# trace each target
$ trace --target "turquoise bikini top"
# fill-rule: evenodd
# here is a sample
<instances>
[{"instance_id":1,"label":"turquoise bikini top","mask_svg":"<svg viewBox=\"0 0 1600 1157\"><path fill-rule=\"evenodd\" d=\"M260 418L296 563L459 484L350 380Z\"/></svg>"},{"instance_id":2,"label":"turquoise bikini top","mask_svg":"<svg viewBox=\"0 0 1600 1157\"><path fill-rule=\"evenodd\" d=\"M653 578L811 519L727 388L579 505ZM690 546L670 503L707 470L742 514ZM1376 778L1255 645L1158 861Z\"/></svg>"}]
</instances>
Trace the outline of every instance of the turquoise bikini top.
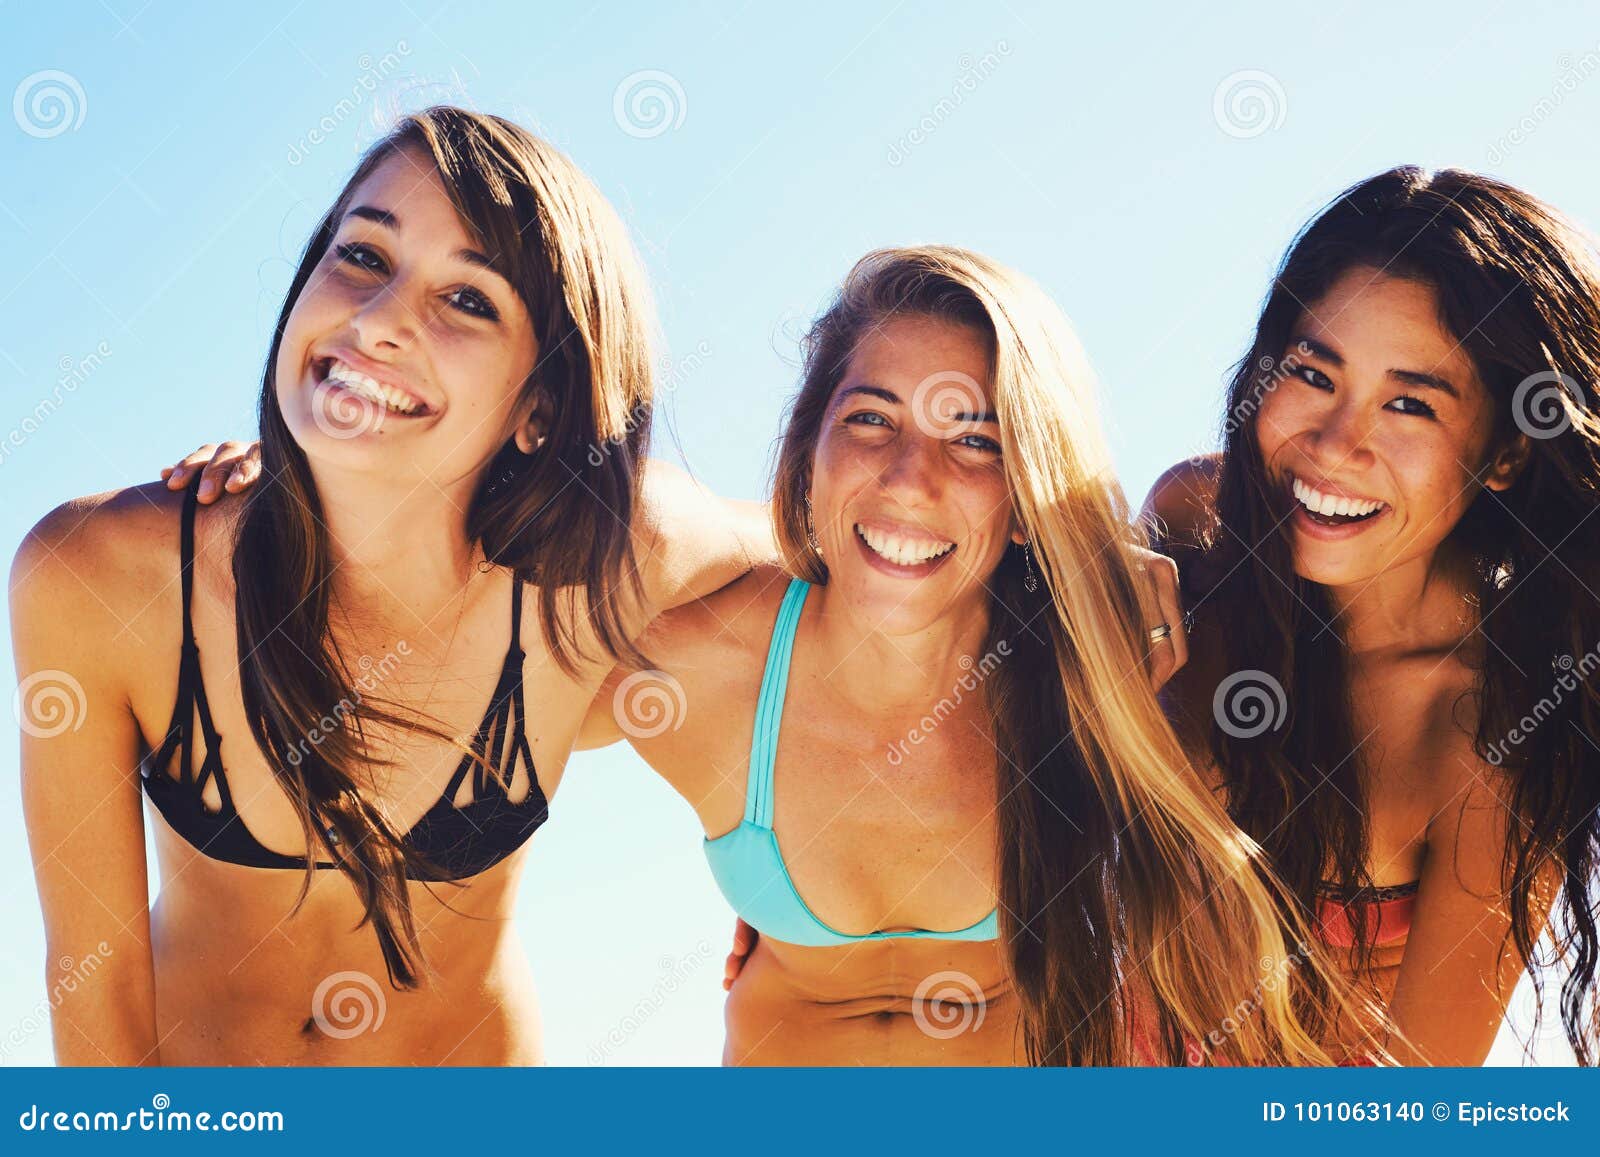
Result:
<instances>
[{"instance_id":1,"label":"turquoise bikini top","mask_svg":"<svg viewBox=\"0 0 1600 1157\"><path fill-rule=\"evenodd\" d=\"M785 594L775 624L759 694L752 738L743 822L736 828L703 844L716 883L737 914L764 936L801 946L839 946L865 941L911 938L976 941L997 939L997 909L967 928L952 931L918 930L874 932L862 935L843 934L825 924L811 911L792 883L773 829L773 778L779 731L795 634L810 584L793 578Z\"/></svg>"}]
</instances>

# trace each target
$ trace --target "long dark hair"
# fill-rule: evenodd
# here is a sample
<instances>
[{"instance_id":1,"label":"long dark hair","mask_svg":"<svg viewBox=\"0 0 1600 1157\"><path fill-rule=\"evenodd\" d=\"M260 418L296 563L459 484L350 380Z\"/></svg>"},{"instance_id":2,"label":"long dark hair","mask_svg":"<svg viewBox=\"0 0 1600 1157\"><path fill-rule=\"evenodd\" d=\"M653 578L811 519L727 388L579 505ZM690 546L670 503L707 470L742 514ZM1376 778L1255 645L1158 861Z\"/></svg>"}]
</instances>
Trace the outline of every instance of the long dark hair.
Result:
<instances>
[{"instance_id":1,"label":"long dark hair","mask_svg":"<svg viewBox=\"0 0 1600 1157\"><path fill-rule=\"evenodd\" d=\"M290 313L331 243L354 189L386 158L407 147L431 155L455 208L529 309L541 355L520 400L540 389L553 405L546 439L533 455L525 455L509 440L482 472L467 514L467 532L491 563L515 570L538 588L540 623L560 666L570 673L585 656L584 631L609 655L635 657L623 624L623 600L638 592L630 534L650 426L649 305L637 259L614 212L583 174L559 152L512 122L442 105L408 117L367 152L306 246L279 316L258 402L264 475L241 516L233 557L242 694L252 733L301 818L309 865L325 849L355 886L379 941L392 984L415 986L422 959L406 887L407 871L422 879L439 879L439 871L412 851L381 809L364 795L373 758L363 740L372 724L419 728L441 739L452 739L429 722L350 691L353 671L329 636L331 562L321 505L306 455L292 437L277 400L275 366ZM334 703L358 706L315 745L304 744Z\"/></svg>"},{"instance_id":2,"label":"long dark hair","mask_svg":"<svg viewBox=\"0 0 1600 1157\"><path fill-rule=\"evenodd\" d=\"M1069 325L1053 302L1028 280L980 255L947 246L878 250L859 261L805 340L804 376L782 433L773 499L777 538L796 575L826 584L828 568L808 544L806 502L826 411L862 336L894 316L927 317L974 329L988 345L1006 478L1016 518L1027 534L1039 580L1030 591L1023 551L1013 547L987 582L989 619L984 658L1002 656L984 683L998 751L999 921L1008 972L1017 990L1025 1054L1036 1064L1182 1063L1201 1048L1240 1063L1328 1063L1315 1026L1306 1024L1296 995L1305 974L1326 969L1305 932L1283 922L1288 898L1187 760L1149 685L1130 523L1097 419L1092 375Z\"/></svg>"},{"instance_id":3,"label":"long dark hair","mask_svg":"<svg viewBox=\"0 0 1600 1157\"><path fill-rule=\"evenodd\" d=\"M1276 274L1249 350L1232 377L1214 522L1193 597L1217 624L1227 671L1262 671L1284 689L1288 705L1286 725L1244 738L1213 720L1210 748L1228 783L1235 817L1270 853L1277 870L1309 911L1325 876L1343 889L1367 885L1368 828L1342 639L1325 589L1296 575L1282 524L1288 510L1259 453L1254 420L1264 394L1282 382L1292 330L1303 312L1352 267L1371 267L1431 286L1445 327L1469 357L1494 401L1496 450L1525 435L1532 455L1508 491L1481 490L1445 543L1468 576L1473 614L1486 642L1473 696L1477 754L1506 775L1514 812L1503 867L1514 949L1530 965L1552 896L1546 884L1558 864L1568 915L1561 947L1574 968L1561 991L1562 1024L1581 1063L1595 1063L1599 1042L1594 1015L1597 946L1594 886L1600 830L1600 686L1583 681L1545 712L1562 672L1600 645L1600 498L1600 426L1594 391L1600 387L1600 270L1592 240L1555 210L1521 190L1472 172L1401 167L1376 175L1341 194L1299 233ZM1514 744L1506 741L1529 716L1543 721Z\"/></svg>"}]
</instances>

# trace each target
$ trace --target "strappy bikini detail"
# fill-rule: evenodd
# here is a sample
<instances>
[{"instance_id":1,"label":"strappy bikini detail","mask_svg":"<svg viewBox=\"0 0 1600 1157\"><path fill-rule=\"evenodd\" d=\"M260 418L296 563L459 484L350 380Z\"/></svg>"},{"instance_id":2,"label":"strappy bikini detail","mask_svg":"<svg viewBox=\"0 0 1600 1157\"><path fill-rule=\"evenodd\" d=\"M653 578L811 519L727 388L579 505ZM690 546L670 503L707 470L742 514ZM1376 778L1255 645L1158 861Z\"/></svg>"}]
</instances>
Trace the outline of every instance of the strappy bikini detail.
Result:
<instances>
[{"instance_id":1,"label":"strappy bikini detail","mask_svg":"<svg viewBox=\"0 0 1600 1157\"><path fill-rule=\"evenodd\" d=\"M503 772L498 776L472 757L464 756L440 797L406 835L408 845L453 881L477 875L513 854L548 817L548 804L538 779L526 733L520 629L524 582L518 575L513 582L511 641L491 703L472 741L473 752ZM185 496L181 522L182 639L176 705L162 745L139 762L144 791L169 825L195 849L210 858L249 867L304 870L306 858L278 853L260 844L244 824L233 799L221 757L222 736L216 731L205 691L191 614L197 486L191 486ZM526 770L528 789L524 800L513 804L507 792L520 767ZM454 802L469 770L474 771L472 800L459 806ZM194 771L194 723L198 719L204 750L199 772ZM216 784L221 806L216 812L207 807L203 794L211 781ZM175 750L179 756L176 776L168 770ZM335 863L317 862L316 869L335 869Z\"/></svg>"},{"instance_id":2,"label":"strappy bikini detail","mask_svg":"<svg viewBox=\"0 0 1600 1157\"><path fill-rule=\"evenodd\" d=\"M779 941L808 946L838 946L868 941L907 938L971 941L995 940L998 936L997 908L968 928L949 931L928 930L880 931L859 935L843 934L820 921L794 887L773 829L773 778L780 726L796 629L810 584L793 578L785 594L775 624L759 694L751 745L743 822L733 830L703 845L715 880L735 912L759 932Z\"/></svg>"}]
</instances>

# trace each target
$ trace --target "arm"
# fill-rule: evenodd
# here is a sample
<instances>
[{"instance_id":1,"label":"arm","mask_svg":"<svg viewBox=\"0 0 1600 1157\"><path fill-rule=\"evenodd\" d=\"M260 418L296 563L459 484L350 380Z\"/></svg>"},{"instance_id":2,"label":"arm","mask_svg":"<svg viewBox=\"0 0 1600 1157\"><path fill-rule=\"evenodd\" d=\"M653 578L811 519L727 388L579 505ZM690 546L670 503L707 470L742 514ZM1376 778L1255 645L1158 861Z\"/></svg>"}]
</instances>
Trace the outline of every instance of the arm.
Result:
<instances>
[{"instance_id":1,"label":"arm","mask_svg":"<svg viewBox=\"0 0 1600 1157\"><path fill-rule=\"evenodd\" d=\"M14 560L10 589L14 648L21 693L23 807L47 939L46 981L58 1064L157 1064L157 1037L141 795L137 769L141 738L129 703L126 655L135 648L124 624L136 615L122 591L139 589L117 573L101 543L93 515L69 505L52 513L30 532Z\"/></svg>"},{"instance_id":2,"label":"arm","mask_svg":"<svg viewBox=\"0 0 1600 1157\"><path fill-rule=\"evenodd\" d=\"M1428 829L1427 848L1413 922L1389 1011L1402 1039L1390 1041L1389 1048L1401 1064L1481 1065L1492 1045L1524 965L1505 939L1511 921L1501 873L1509 825L1516 822L1507 806L1508 792L1504 776L1474 759L1457 757L1459 773L1448 778L1443 790L1451 796L1440 804Z\"/></svg>"}]
</instances>

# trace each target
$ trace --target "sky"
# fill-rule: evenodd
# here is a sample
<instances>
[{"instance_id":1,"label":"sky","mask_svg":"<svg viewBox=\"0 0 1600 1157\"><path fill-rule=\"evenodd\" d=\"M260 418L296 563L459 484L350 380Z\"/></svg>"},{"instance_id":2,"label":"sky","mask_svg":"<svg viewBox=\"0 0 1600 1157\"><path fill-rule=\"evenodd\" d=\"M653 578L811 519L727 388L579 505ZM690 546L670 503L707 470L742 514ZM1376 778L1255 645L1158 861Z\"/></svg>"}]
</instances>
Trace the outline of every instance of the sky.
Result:
<instances>
[{"instance_id":1,"label":"sky","mask_svg":"<svg viewBox=\"0 0 1600 1157\"><path fill-rule=\"evenodd\" d=\"M872 2L630 4L384 3L183 6L133 0L45 5L0 3L0 209L0 546L9 555L35 520L66 499L140 483L203 441L248 435L270 332L301 245L362 151L401 112L444 100L511 117L556 143L587 171L627 220L654 282L667 347L656 454L681 460L720 494L754 499L765 494L782 408L797 380L798 338L858 257L876 246L939 242L978 249L1033 276L1071 316L1097 369L1120 476L1135 503L1162 468L1215 445L1225 373L1243 351L1274 266L1299 225L1347 185L1397 163L1476 168L1530 189L1591 226L1600 220L1594 128L1600 108L1600 16L1582 3L1078 5L1007 0L985 5ZM558 1064L717 1064L722 1041L720 970L734 921L706 869L695 817L626 747L575 755L530 857L517 918L542 996L548 1058ZM17 716L0 710L0 1063L50 1063L42 1020L44 941L17 797ZM1522 1050L1507 1030L1490 1061L1517 1064ZM1559 1064L1565 1045L1545 1038L1535 1055Z\"/></svg>"}]
</instances>

